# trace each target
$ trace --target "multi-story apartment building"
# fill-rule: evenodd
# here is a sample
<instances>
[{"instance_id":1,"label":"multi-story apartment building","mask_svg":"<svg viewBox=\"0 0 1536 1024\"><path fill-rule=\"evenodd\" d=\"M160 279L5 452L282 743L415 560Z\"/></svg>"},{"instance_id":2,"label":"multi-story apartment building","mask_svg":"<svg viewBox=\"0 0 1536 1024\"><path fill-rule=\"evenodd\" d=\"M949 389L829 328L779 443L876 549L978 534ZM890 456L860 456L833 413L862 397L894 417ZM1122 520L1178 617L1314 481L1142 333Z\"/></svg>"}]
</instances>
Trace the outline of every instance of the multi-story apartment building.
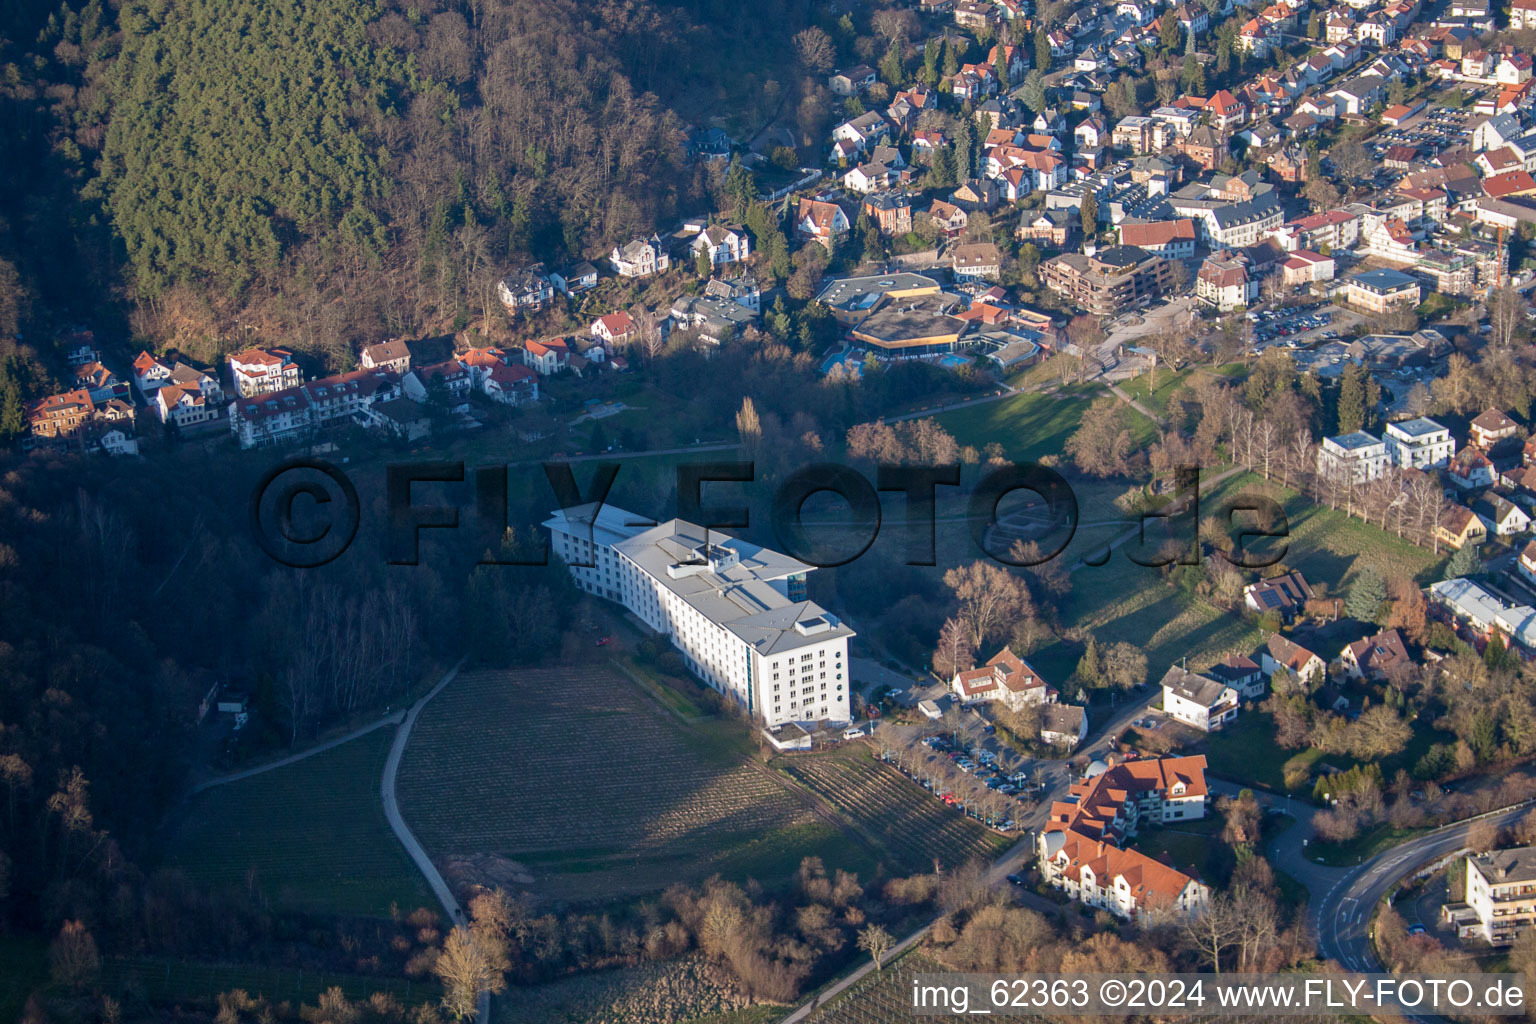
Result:
<instances>
[{"instance_id":1,"label":"multi-story apartment building","mask_svg":"<svg viewBox=\"0 0 1536 1024\"><path fill-rule=\"evenodd\" d=\"M1466 860L1464 904L1446 904L1443 909L1446 919L1456 925L1461 938L1480 938L1495 946L1511 945L1518 935L1536 923L1536 847L1522 847L1469 855Z\"/></svg>"},{"instance_id":2,"label":"multi-story apartment building","mask_svg":"<svg viewBox=\"0 0 1536 1024\"><path fill-rule=\"evenodd\" d=\"M850 718L848 643L855 631L806 597L806 577L813 567L781 553L677 519L657 525L610 505L588 505L556 511L543 525L550 530L553 550L565 561L577 585L586 592L619 603L673 643L691 671L715 689L736 701L753 719L770 728L790 722L847 722Z\"/></svg>"},{"instance_id":3,"label":"multi-story apartment building","mask_svg":"<svg viewBox=\"0 0 1536 1024\"><path fill-rule=\"evenodd\" d=\"M294 361L292 353L283 349L265 349L253 348L231 355L228 360L236 393L242 398L274 393L298 385L300 381L300 369Z\"/></svg>"},{"instance_id":4,"label":"multi-story apartment building","mask_svg":"<svg viewBox=\"0 0 1536 1024\"><path fill-rule=\"evenodd\" d=\"M1397 466L1418 469L1442 468L1448 465L1456 450L1456 443L1448 428L1430 419L1422 417L1389 424L1386 428L1384 440L1391 463Z\"/></svg>"},{"instance_id":5,"label":"multi-story apartment building","mask_svg":"<svg viewBox=\"0 0 1536 1024\"><path fill-rule=\"evenodd\" d=\"M1384 473L1389 461L1386 444L1368 433L1357 431L1352 433L1324 439L1318 450L1318 471L1321 476L1331 479L1349 479L1358 484L1380 478Z\"/></svg>"},{"instance_id":6,"label":"multi-story apartment building","mask_svg":"<svg viewBox=\"0 0 1536 1024\"><path fill-rule=\"evenodd\" d=\"M1204 755L1093 765L1084 779L1071 787L1069 801L1052 803L1049 820L1037 837L1037 858L1044 880L1088 906L1100 907L1123 918L1133 919L1149 911L1166 910L1190 915L1208 903L1209 889L1189 874L1121 845L1125 838L1136 835L1142 825L1204 818L1207 792Z\"/></svg>"},{"instance_id":7,"label":"multi-story apartment building","mask_svg":"<svg viewBox=\"0 0 1536 1024\"><path fill-rule=\"evenodd\" d=\"M1172 285L1172 268L1170 262L1135 246L1121 245L1107 248L1093 254L1067 253L1052 258L1039 265L1040 279L1050 288L1087 312L1098 315L1112 315L1163 294Z\"/></svg>"},{"instance_id":8,"label":"multi-story apartment building","mask_svg":"<svg viewBox=\"0 0 1536 1024\"><path fill-rule=\"evenodd\" d=\"M1413 307L1419 303L1421 290L1418 281L1409 275L1390 269L1382 268L1359 274L1347 280L1342 297L1347 304L1366 312L1383 313L1395 309Z\"/></svg>"},{"instance_id":9,"label":"multi-story apartment building","mask_svg":"<svg viewBox=\"0 0 1536 1024\"><path fill-rule=\"evenodd\" d=\"M308 435L316 430L364 412L374 404L401 397L400 378L389 370L360 370L319 379L274 393L239 399L229 404L230 427L242 448L265 447Z\"/></svg>"}]
</instances>

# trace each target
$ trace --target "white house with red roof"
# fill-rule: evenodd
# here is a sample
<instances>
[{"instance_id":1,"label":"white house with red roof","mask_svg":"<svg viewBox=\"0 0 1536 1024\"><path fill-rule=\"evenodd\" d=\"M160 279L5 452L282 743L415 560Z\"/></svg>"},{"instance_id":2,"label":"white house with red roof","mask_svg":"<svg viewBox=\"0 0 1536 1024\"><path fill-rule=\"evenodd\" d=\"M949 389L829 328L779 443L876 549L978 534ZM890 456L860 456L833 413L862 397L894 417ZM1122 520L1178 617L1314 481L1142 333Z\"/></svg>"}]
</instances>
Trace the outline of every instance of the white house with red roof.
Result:
<instances>
[{"instance_id":1,"label":"white house with red roof","mask_svg":"<svg viewBox=\"0 0 1536 1024\"><path fill-rule=\"evenodd\" d=\"M591 334L611 347L628 343L636 329L636 323L626 311L619 310L605 315L596 319L591 326Z\"/></svg>"},{"instance_id":2,"label":"white house with red roof","mask_svg":"<svg viewBox=\"0 0 1536 1024\"><path fill-rule=\"evenodd\" d=\"M1037 837L1037 859L1044 880L1085 905L1105 909L1119 917L1133 920L1148 910L1167 910L1190 916L1208 904L1210 890L1193 875L1120 844L1145 825L1203 819L1208 792L1204 755L1095 764L1069 792L1070 800L1052 803L1049 819Z\"/></svg>"},{"instance_id":3,"label":"white house with red roof","mask_svg":"<svg viewBox=\"0 0 1536 1024\"><path fill-rule=\"evenodd\" d=\"M558 372L568 366L571 354L569 346L561 339L549 339L544 341L532 340L525 342L522 352L524 364L542 376L548 376Z\"/></svg>"},{"instance_id":4,"label":"white house with red roof","mask_svg":"<svg viewBox=\"0 0 1536 1024\"><path fill-rule=\"evenodd\" d=\"M278 348L270 349L251 348L229 356L228 361L235 392L242 397L274 393L300 384L301 373L290 351Z\"/></svg>"},{"instance_id":5,"label":"white house with red roof","mask_svg":"<svg viewBox=\"0 0 1536 1024\"><path fill-rule=\"evenodd\" d=\"M999 700L1015 711L1027 704L1046 704L1056 701L1057 694L1029 664L1005 647L990 659L985 665L956 673L951 682L952 688L962 703L969 704L985 701Z\"/></svg>"},{"instance_id":6,"label":"white house with red roof","mask_svg":"<svg viewBox=\"0 0 1536 1024\"><path fill-rule=\"evenodd\" d=\"M481 391L494 401L512 405L521 405L537 401L539 397L539 378L536 372L524 365L498 363L489 368L480 383Z\"/></svg>"}]
</instances>

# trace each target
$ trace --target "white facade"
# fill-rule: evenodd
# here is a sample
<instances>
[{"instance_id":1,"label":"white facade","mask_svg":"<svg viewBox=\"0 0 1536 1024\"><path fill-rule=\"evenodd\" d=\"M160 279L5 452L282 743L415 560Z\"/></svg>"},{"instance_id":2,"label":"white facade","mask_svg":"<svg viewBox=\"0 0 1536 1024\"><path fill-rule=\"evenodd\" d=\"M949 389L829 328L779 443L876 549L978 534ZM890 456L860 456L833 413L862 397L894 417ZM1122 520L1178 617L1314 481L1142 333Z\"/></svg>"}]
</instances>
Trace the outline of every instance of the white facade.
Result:
<instances>
[{"instance_id":1,"label":"white facade","mask_svg":"<svg viewBox=\"0 0 1536 1024\"><path fill-rule=\"evenodd\" d=\"M1419 469L1442 468L1448 465L1456 450L1456 443L1448 428L1428 418L1417 418L1387 425L1384 440L1391 463L1396 466Z\"/></svg>"},{"instance_id":2,"label":"white facade","mask_svg":"<svg viewBox=\"0 0 1536 1024\"><path fill-rule=\"evenodd\" d=\"M679 520L651 526L642 517L607 505L557 511L544 525L551 531L553 550L563 558L580 589L621 604L656 631L667 636L693 672L770 728L787 722L850 721L850 687L847 646L855 631L805 597L806 574L814 568L782 554Z\"/></svg>"},{"instance_id":3,"label":"white facade","mask_svg":"<svg viewBox=\"0 0 1536 1024\"><path fill-rule=\"evenodd\" d=\"M1371 435L1358 431L1353 433L1324 439L1318 452L1318 473L1332 479L1349 479L1358 484L1380 478L1384 473L1389 461L1386 444Z\"/></svg>"}]
</instances>

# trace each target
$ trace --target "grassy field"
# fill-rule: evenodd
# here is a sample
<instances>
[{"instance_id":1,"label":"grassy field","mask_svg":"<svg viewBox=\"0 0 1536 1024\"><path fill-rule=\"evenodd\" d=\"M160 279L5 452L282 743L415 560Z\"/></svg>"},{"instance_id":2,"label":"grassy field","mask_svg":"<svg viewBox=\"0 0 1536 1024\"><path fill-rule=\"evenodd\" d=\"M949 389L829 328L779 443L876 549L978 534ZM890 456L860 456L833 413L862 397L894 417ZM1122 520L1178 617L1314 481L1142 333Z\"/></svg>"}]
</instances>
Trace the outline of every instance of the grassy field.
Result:
<instances>
[{"instance_id":1,"label":"grassy field","mask_svg":"<svg viewBox=\"0 0 1536 1024\"><path fill-rule=\"evenodd\" d=\"M718 873L733 879L781 880L808 854L867 877L875 868L873 852L812 812L809 801L749 759L750 747L740 724L707 719L689 723L658 707L640 687L604 662L551 669L467 673L441 694L421 716L400 770L399 789L402 811L413 830L440 864L488 854L511 870L532 875L535 896L593 903L626 898Z\"/></svg>"},{"instance_id":2,"label":"grassy field","mask_svg":"<svg viewBox=\"0 0 1536 1024\"><path fill-rule=\"evenodd\" d=\"M774 765L824 798L873 841L884 844L893 857L892 870L901 873L929 872L936 857L948 868L977 857L991 861L1007 847L1011 841L949 807L891 767L876 760L861 746L826 754L789 757L776 760Z\"/></svg>"},{"instance_id":3,"label":"grassy field","mask_svg":"<svg viewBox=\"0 0 1536 1024\"><path fill-rule=\"evenodd\" d=\"M1131 845L1142 853L1155 858L1162 858L1178 869L1188 871L1192 868L1196 876L1206 879L1212 878L1216 873L1210 860L1220 845L1216 838L1224 824L1219 816L1212 816L1200 820L1174 823L1146 828L1137 835Z\"/></svg>"},{"instance_id":4,"label":"grassy field","mask_svg":"<svg viewBox=\"0 0 1536 1024\"><path fill-rule=\"evenodd\" d=\"M1154 374L1149 372L1120 383L1122 389L1143 404L1160 413L1166 412L1168 400L1195 375L1200 373L1213 374L1232 379L1240 378L1246 374L1248 368L1240 362L1211 367L1189 368L1174 373L1162 368L1156 371L1154 388Z\"/></svg>"},{"instance_id":5,"label":"grassy field","mask_svg":"<svg viewBox=\"0 0 1536 1024\"><path fill-rule=\"evenodd\" d=\"M379 802L379 782L394 730L383 728L303 761L207 791L194 798L167 846L167 861L200 883L229 888L253 888L279 908L388 917L392 904L407 912L415 907L436 905L417 871L389 829Z\"/></svg>"},{"instance_id":6,"label":"grassy field","mask_svg":"<svg viewBox=\"0 0 1536 1024\"><path fill-rule=\"evenodd\" d=\"M1446 554L1436 555L1377 527L1348 516L1344 512L1313 503L1310 498L1251 473L1240 473L1225 481L1202 499L1202 515L1218 513L1224 502L1242 493L1265 494L1280 503L1287 517L1290 529L1284 561L1287 566L1302 570L1309 580L1327 582L1331 593L1342 593L1356 572L1368 564L1384 576L1410 573L1424 583ZM1250 542L1250 551L1265 552L1272 550Z\"/></svg>"},{"instance_id":7,"label":"grassy field","mask_svg":"<svg viewBox=\"0 0 1536 1024\"><path fill-rule=\"evenodd\" d=\"M1061 601L1062 621L1087 628L1102 646L1128 641L1147 655L1149 676L1154 683L1172 662L1188 657L1190 668L1204 667L1232 653L1250 654L1260 643L1260 632L1253 624L1214 607L1195 595L1167 585L1158 570L1133 563L1122 550L1114 552L1103 566L1084 568L1072 574L1072 592ZM1031 663L1050 678L1065 678L1075 667L1080 651L1055 641L1030 656Z\"/></svg>"},{"instance_id":8,"label":"grassy field","mask_svg":"<svg viewBox=\"0 0 1536 1024\"><path fill-rule=\"evenodd\" d=\"M435 1003L441 999L442 987L434 981L413 981L400 978L322 972L248 964L191 963L157 958L109 958L102 963L102 987L107 991L160 1004L183 1002L211 1002L221 993L241 988L253 996L264 996L272 1002L290 1001L314 1004L325 990L338 986L350 1000L362 1000L377 992L388 992L407 1005Z\"/></svg>"},{"instance_id":9,"label":"grassy field","mask_svg":"<svg viewBox=\"0 0 1536 1024\"><path fill-rule=\"evenodd\" d=\"M1284 778L1287 765L1310 768L1324 755L1317 748L1308 748L1298 751L1284 749L1274 742L1274 729L1272 717L1250 707L1244 709L1235 720L1209 737L1207 749L1208 764L1213 774L1235 781L1252 783L1276 792L1285 792Z\"/></svg>"},{"instance_id":10,"label":"grassy field","mask_svg":"<svg viewBox=\"0 0 1536 1024\"><path fill-rule=\"evenodd\" d=\"M981 448L994 441L1002 445L1008 458L1018 461L1036 460L1047 455L1061 456L1065 451L1065 444L1093 400L1106 394L1105 390L1095 385L1082 385L1063 388L1053 393L1029 392L940 414L934 419L952 434L960 444ZM1128 421L1137 425L1139 435L1143 425L1149 440L1153 426L1143 417L1133 414Z\"/></svg>"}]
</instances>

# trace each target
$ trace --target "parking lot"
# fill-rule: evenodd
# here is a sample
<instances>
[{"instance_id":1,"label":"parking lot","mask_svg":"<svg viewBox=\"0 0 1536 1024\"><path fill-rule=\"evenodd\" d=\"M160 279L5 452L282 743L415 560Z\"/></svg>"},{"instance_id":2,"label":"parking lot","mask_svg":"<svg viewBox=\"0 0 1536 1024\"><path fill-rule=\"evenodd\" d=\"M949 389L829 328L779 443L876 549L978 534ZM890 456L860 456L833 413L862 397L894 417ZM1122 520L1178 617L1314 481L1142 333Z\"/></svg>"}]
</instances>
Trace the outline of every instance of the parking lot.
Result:
<instances>
[{"instance_id":1,"label":"parking lot","mask_svg":"<svg viewBox=\"0 0 1536 1024\"><path fill-rule=\"evenodd\" d=\"M1260 351L1275 344L1295 348L1340 338L1359 320L1358 316L1331 304L1315 303L1304 306L1258 312L1249 312L1248 316L1254 328L1254 351Z\"/></svg>"}]
</instances>

